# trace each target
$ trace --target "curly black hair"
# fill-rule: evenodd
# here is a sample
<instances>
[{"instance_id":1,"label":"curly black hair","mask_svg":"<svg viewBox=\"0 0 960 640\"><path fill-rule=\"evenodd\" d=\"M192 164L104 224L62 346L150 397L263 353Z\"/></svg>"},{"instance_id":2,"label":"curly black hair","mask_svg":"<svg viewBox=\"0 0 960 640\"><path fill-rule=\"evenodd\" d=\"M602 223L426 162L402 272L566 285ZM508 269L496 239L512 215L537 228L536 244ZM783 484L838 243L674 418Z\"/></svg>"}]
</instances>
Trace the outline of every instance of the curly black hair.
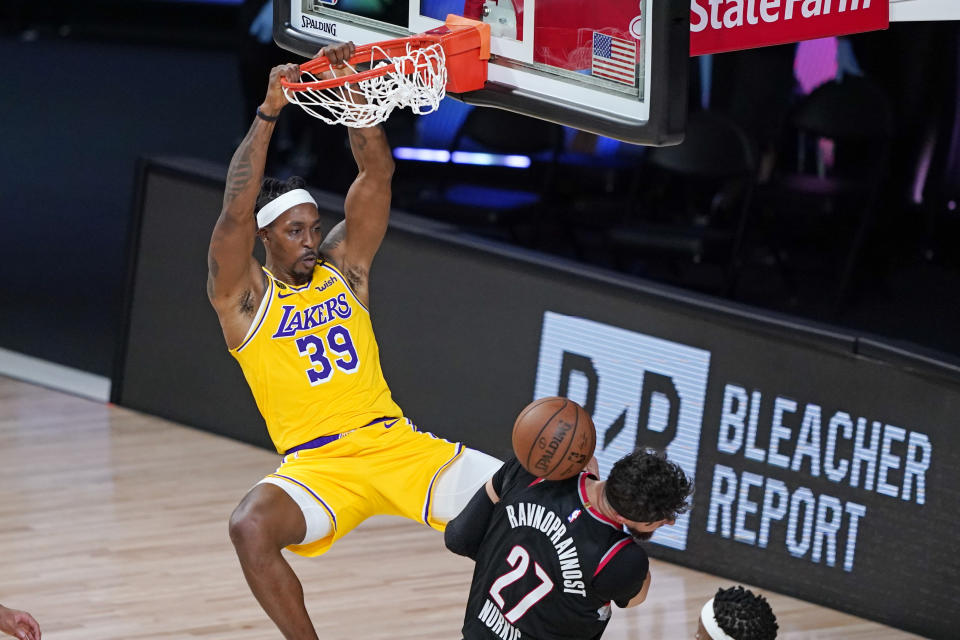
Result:
<instances>
[{"instance_id":1,"label":"curly black hair","mask_svg":"<svg viewBox=\"0 0 960 640\"><path fill-rule=\"evenodd\" d=\"M606 482L606 497L611 506L623 517L636 522L651 522L674 519L678 515L686 512L690 507L688 500L693 490L693 486L680 467L667 459L665 454L649 448L641 448L615 462Z\"/></svg>"},{"instance_id":2,"label":"curly black hair","mask_svg":"<svg viewBox=\"0 0 960 640\"><path fill-rule=\"evenodd\" d=\"M304 179L298 176L293 176L285 180L281 180L269 177L265 177L262 182L255 206L254 215L268 203L284 193L297 189L305 188L306 183Z\"/></svg>"},{"instance_id":3,"label":"curly black hair","mask_svg":"<svg viewBox=\"0 0 960 640\"><path fill-rule=\"evenodd\" d=\"M775 616L768 602L763 596L754 594L741 586L724 589L718 589L713 602L714 615L719 626L726 634L737 640L771 640L776 638L778 627Z\"/></svg>"}]
</instances>

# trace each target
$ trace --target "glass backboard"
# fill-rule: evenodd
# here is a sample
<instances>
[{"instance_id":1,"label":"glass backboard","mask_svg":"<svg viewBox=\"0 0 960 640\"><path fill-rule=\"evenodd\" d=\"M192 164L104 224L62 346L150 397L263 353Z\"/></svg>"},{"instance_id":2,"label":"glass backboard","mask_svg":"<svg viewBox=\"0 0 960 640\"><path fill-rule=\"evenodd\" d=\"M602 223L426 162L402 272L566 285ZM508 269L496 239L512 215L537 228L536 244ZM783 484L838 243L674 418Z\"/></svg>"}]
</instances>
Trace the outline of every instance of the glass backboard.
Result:
<instances>
[{"instance_id":1,"label":"glass backboard","mask_svg":"<svg viewBox=\"0 0 960 640\"><path fill-rule=\"evenodd\" d=\"M351 40L359 45L419 33L441 26L449 13L487 22L491 25L491 56L486 87L477 91L450 95L470 104L497 107L634 143L660 145L681 142L686 119L687 89L687 65L689 57L689 4L681 0L364 0L275 0L274 37L280 46L310 58L325 44Z\"/></svg>"}]
</instances>

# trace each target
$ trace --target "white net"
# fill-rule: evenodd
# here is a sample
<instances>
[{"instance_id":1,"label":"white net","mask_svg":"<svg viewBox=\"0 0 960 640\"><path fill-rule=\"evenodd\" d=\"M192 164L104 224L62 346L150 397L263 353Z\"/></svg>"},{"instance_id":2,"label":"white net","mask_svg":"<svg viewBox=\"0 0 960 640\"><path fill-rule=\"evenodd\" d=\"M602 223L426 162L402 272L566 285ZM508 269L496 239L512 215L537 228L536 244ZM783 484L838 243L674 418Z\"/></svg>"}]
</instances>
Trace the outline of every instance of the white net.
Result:
<instances>
[{"instance_id":1,"label":"white net","mask_svg":"<svg viewBox=\"0 0 960 640\"><path fill-rule=\"evenodd\" d=\"M408 42L405 55L387 56L385 51L374 45L370 54L371 68L381 68L393 63L396 69L360 82L346 82L339 86L323 89L283 89L289 101L298 105L311 115L331 124L341 124L351 127L368 127L385 121L396 107L409 107L415 114L424 115L437 109L445 94L447 75L444 52L439 43L421 48ZM301 82L318 82L322 79L306 71L301 71ZM356 74L356 69L348 64L348 68ZM382 59L378 64L372 64L376 59Z\"/></svg>"}]
</instances>

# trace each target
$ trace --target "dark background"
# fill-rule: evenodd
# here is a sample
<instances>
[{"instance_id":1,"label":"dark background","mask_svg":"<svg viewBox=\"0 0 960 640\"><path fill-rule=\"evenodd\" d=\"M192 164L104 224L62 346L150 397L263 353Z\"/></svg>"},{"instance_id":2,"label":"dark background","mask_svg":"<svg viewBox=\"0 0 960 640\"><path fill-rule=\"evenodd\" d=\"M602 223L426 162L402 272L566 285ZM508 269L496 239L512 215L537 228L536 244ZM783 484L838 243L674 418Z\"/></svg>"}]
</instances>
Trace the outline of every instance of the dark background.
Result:
<instances>
[{"instance_id":1,"label":"dark background","mask_svg":"<svg viewBox=\"0 0 960 640\"><path fill-rule=\"evenodd\" d=\"M960 490L960 443L954 420L960 406L960 379L952 369L875 350L863 356L860 336L754 313L747 307L713 305L712 299L662 287L643 286L565 261L545 261L536 254L473 241L447 229L398 213L377 260L371 291L371 307L385 374L401 407L423 428L502 457L509 455L509 434L515 414L533 398L543 316L546 311L575 316L711 351L697 467L695 501L685 552L650 544L652 555L938 638L950 638L959 619L954 604L960 596L956 508ZM114 402L268 447L266 431L238 368L226 350L203 289L205 243L201 234L215 219L224 177L213 169L163 161L144 167L143 208L126 351L119 363ZM801 406L783 419L796 435L806 402L822 406L822 439L830 416L839 410L927 434L933 447L923 505L812 476L807 463L795 472L716 451L724 387L728 383L763 392L757 446L766 450L774 396L790 397ZM853 571L842 570L845 528L840 531L837 567L790 556L783 543L785 524L773 526L769 548L761 549L706 532L706 523L715 463L781 480L792 490L800 487L867 506L859 528ZM326 221L336 220L343 206L339 198L317 193ZM187 243L159 231L170 224L184 231ZM837 448L840 457L850 458L852 445L846 441ZM796 438L782 442L781 452L791 456ZM894 442L893 455L904 457L907 445ZM902 472L893 469L887 482L899 484ZM167 260L173 251L196 259ZM747 519L748 529L758 529L757 514Z\"/></svg>"},{"instance_id":2,"label":"dark background","mask_svg":"<svg viewBox=\"0 0 960 640\"><path fill-rule=\"evenodd\" d=\"M244 125L233 41L235 16L224 13L230 29L213 32L211 46L179 39L169 43L152 24L154 6L140 2L137 13L124 20L120 6L97 14L97 5L52 8L49 3L4 2L0 10L0 116L3 141L0 146L0 211L7 239L0 260L0 346L103 375L109 375L116 340L135 162L143 152L178 153L226 161ZM34 16L37 11L49 11L50 17Z\"/></svg>"}]
</instances>

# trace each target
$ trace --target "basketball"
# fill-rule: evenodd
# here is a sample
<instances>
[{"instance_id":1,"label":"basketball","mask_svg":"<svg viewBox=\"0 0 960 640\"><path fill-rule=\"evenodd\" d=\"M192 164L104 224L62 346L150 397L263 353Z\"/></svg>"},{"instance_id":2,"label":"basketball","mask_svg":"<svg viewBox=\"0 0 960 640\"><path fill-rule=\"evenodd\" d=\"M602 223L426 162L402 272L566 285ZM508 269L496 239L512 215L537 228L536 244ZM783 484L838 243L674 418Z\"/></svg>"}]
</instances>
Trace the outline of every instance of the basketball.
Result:
<instances>
[{"instance_id":1,"label":"basketball","mask_svg":"<svg viewBox=\"0 0 960 640\"><path fill-rule=\"evenodd\" d=\"M578 475L592 458L596 441L595 427L589 414L578 404L566 398L558 397L538 398L520 413L515 422L512 435L513 449L522 466L533 475L549 480L561 480Z\"/></svg>"}]
</instances>

